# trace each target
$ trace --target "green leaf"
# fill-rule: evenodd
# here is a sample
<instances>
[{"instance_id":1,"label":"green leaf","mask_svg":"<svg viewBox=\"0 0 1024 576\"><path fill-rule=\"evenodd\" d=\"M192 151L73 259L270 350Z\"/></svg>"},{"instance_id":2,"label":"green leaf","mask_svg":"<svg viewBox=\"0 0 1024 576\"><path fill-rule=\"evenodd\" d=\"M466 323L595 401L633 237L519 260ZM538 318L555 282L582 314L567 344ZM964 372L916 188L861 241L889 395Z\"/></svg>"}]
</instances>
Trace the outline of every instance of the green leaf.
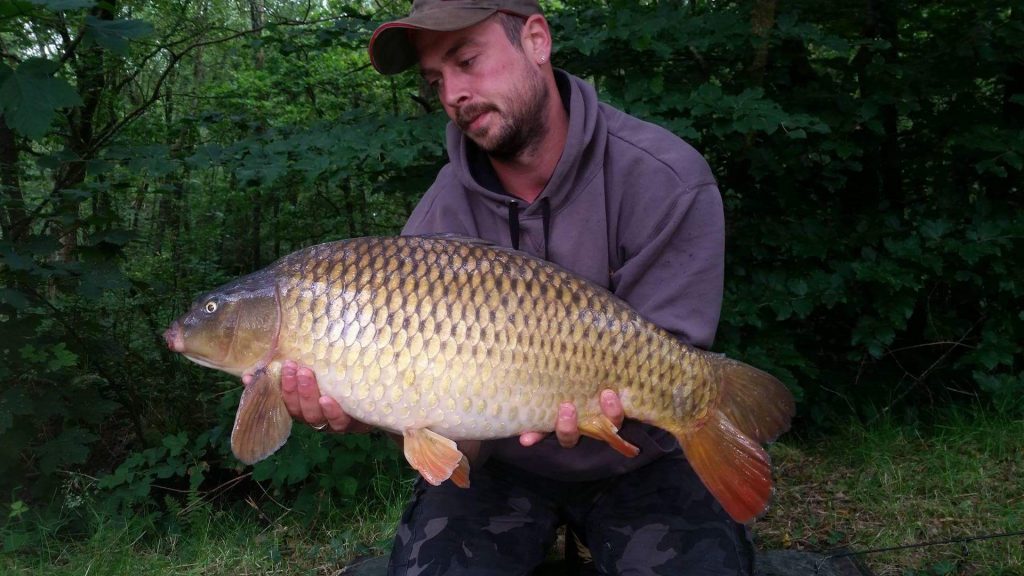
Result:
<instances>
[{"instance_id":1,"label":"green leaf","mask_svg":"<svg viewBox=\"0 0 1024 576\"><path fill-rule=\"evenodd\" d=\"M11 129L33 140L41 138L50 127L59 109L80 105L82 102L77 92L64 79L53 77L60 65L49 60L41 58L32 58L25 61L14 70L0 63L0 112Z\"/></svg>"},{"instance_id":2,"label":"green leaf","mask_svg":"<svg viewBox=\"0 0 1024 576\"><path fill-rule=\"evenodd\" d=\"M106 292L126 289L130 287L130 283L121 268L113 261L100 261L91 263L83 272L77 291L82 296L89 299L96 299L102 297Z\"/></svg>"},{"instance_id":3,"label":"green leaf","mask_svg":"<svg viewBox=\"0 0 1024 576\"><path fill-rule=\"evenodd\" d=\"M152 34L154 30L152 25L145 21L132 19L102 20L91 15L86 17L86 25L85 38L90 40L116 54L123 56L127 54L130 41L138 40Z\"/></svg>"},{"instance_id":4,"label":"green leaf","mask_svg":"<svg viewBox=\"0 0 1024 576\"><path fill-rule=\"evenodd\" d=\"M11 508L8 517L11 518L17 519L29 510L29 508L22 500L17 500L11 504Z\"/></svg>"},{"instance_id":5,"label":"green leaf","mask_svg":"<svg viewBox=\"0 0 1024 576\"><path fill-rule=\"evenodd\" d=\"M78 356L69 350L64 342L60 342L51 348L52 357L48 361L46 366L49 371L56 372L64 368L69 368L75 366L78 362Z\"/></svg>"},{"instance_id":6,"label":"green leaf","mask_svg":"<svg viewBox=\"0 0 1024 576\"><path fill-rule=\"evenodd\" d=\"M341 493L346 496L354 496L356 493L359 486L358 480L350 476L345 476L338 479L337 486Z\"/></svg>"},{"instance_id":7,"label":"green leaf","mask_svg":"<svg viewBox=\"0 0 1024 576\"><path fill-rule=\"evenodd\" d=\"M12 18L24 16L30 11L32 10L32 3L25 0L10 0L6 2L0 3L0 18Z\"/></svg>"},{"instance_id":8,"label":"green leaf","mask_svg":"<svg viewBox=\"0 0 1024 576\"><path fill-rule=\"evenodd\" d=\"M168 435L163 438L162 443L168 450L170 456L177 456L184 450L188 443L187 433L183 431L175 435Z\"/></svg>"},{"instance_id":9,"label":"green leaf","mask_svg":"<svg viewBox=\"0 0 1024 576\"><path fill-rule=\"evenodd\" d=\"M59 436L42 445L39 450L40 468L44 474L52 473L62 466L70 464L80 464L86 461L89 451L88 445L98 440L97 436L80 428L74 427L64 428Z\"/></svg>"}]
</instances>

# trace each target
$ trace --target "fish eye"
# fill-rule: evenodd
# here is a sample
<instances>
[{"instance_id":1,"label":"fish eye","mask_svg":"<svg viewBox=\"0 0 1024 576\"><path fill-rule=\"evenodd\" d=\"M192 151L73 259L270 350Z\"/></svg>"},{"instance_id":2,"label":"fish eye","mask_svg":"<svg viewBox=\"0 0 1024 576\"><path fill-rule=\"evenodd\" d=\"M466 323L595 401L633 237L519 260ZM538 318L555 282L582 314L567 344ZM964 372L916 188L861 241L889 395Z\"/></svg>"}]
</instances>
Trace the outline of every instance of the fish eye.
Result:
<instances>
[{"instance_id":1,"label":"fish eye","mask_svg":"<svg viewBox=\"0 0 1024 576\"><path fill-rule=\"evenodd\" d=\"M204 307L205 311L210 314L215 313L218 307L216 301L211 300L206 303Z\"/></svg>"}]
</instances>

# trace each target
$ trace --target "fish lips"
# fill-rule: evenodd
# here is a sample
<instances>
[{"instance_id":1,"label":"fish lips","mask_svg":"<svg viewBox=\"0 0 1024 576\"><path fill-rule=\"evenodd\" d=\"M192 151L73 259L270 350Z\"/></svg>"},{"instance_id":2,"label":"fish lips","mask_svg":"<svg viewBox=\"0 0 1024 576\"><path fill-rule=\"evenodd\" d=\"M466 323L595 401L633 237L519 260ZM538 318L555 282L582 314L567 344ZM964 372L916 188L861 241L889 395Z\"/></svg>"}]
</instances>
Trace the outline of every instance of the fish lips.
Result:
<instances>
[{"instance_id":1,"label":"fish lips","mask_svg":"<svg viewBox=\"0 0 1024 576\"><path fill-rule=\"evenodd\" d=\"M164 339L169 349L174 352L183 353L185 352L185 344L182 330L179 322L175 321L163 334Z\"/></svg>"},{"instance_id":2,"label":"fish lips","mask_svg":"<svg viewBox=\"0 0 1024 576\"><path fill-rule=\"evenodd\" d=\"M179 321L175 321L162 335L169 349L174 352L181 354L191 361L202 366L214 369L222 370L223 366L219 363L214 362L202 356L189 353L186 348L182 327Z\"/></svg>"}]
</instances>

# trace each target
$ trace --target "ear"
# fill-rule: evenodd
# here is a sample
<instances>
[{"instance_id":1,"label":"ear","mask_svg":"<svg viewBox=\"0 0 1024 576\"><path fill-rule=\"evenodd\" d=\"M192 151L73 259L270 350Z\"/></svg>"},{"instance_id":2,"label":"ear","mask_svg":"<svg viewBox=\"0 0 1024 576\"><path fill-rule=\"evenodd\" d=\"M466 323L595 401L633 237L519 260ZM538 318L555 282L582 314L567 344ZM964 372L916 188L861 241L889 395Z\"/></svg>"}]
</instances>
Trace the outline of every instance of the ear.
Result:
<instances>
[{"instance_id":1,"label":"ear","mask_svg":"<svg viewBox=\"0 0 1024 576\"><path fill-rule=\"evenodd\" d=\"M528 17L523 27L521 40L526 56L538 64L546 63L550 57L552 46L552 40L548 24L545 18L539 14L534 14Z\"/></svg>"}]
</instances>

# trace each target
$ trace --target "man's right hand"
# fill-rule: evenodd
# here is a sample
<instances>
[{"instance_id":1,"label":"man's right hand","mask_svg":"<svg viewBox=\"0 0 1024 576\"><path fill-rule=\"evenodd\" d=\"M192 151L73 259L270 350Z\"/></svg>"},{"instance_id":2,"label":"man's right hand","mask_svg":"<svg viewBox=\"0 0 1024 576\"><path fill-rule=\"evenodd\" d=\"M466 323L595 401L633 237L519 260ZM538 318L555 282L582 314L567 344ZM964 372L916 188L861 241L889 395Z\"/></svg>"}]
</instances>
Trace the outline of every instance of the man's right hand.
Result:
<instances>
[{"instance_id":1,"label":"man's right hand","mask_svg":"<svg viewBox=\"0 0 1024 576\"><path fill-rule=\"evenodd\" d=\"M324 429L339 433L365 433L371 431L373 427L350 417L333 398L321 395L317 384L316 377L312 370L289 360L284 362L281 369L281 387L283 398L289 413L293 418L316 428L326 425Z\"/></svg>"}]
</instances>

